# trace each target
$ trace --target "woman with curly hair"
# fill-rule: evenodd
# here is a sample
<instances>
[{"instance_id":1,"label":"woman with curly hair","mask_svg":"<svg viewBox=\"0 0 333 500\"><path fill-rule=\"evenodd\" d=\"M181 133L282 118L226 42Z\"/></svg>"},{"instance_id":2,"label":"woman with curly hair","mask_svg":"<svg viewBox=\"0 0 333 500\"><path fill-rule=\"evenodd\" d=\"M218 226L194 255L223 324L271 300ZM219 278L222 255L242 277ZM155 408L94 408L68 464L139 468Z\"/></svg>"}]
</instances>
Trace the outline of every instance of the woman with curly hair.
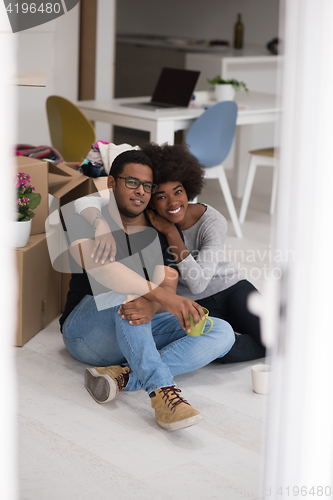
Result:
<instances>
[{"instance_id":1,"label":"woman with curly hair","mask_svg":"<svg viewBox=\"0 0 333 500\"><path fill-rule=\"evenodd\" d=\"M170 250L177 264L180 275L177 290L178 295L189 297L208 309L211 316L220 318L230 323L235 332L243 335L236 335L235 344L226 356L220 359L223 363L251 360L265 356L265 349L261 342L259 318L251 313L247 307L247 298L256 288L248 281L240 278L236 269L225 259L223 249L227 231L227 222L223 215L209 205L198 203L188 203L201 193L204 183L204 168L190 153L185 145L166 145L147 144L141 148L150 158L155 166L154 183L159 186L151 198L150 209L147 213L154 227L166 236ZM180 227L184 239L183 241L175 225Z\"/></svg>"},{"instance_id":2,"label":"woman with curly hair","mask_svg":"<svg viewBox=\"0 0 333 500\"><path fill-rule=\"evenodd\" d=\"M190 298L209 310L211 316L220 318L228 322L237 333L235 343L229 352L218 361L225 363L245 361L265 357L265 348L261 342L259 318L251 313L247 307L247 298L256 288L248 281L240 278L236 269L225 259L223 249L227 231L227 222L223 215L209 205L198 203L188 203L200 194L204 184L204 168L190 153L186 145L157 145L150 142L141 148L152 161L154 167L154 182L158 187L152 196L149 208L146 212L153 226L167 237L169 250L177 264L180 275L176 294ZM129 301L120 308L125 319L135 319L135 304ZM80 200L80 211L84 208L97 205L88 198L83 206ZM103 249L99 248L98 258L103 253ZM175 225L181 229L183 237Z\"/></svg>"}]
</instances>

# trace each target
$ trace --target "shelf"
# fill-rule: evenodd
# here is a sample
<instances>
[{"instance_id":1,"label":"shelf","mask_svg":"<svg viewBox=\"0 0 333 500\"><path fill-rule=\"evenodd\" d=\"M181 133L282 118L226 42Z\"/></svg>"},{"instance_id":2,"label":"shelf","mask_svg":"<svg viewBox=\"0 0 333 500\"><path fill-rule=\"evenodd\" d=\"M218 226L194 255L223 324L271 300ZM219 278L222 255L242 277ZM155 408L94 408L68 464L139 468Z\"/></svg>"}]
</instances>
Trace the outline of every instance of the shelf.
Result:
<instances>
[{"instance_id":1,"label":"shelf","mask_svg":"<svg viewBox=\"0 0 333 500\"><path fill-rule=\"evenodd\" d=\"M20 86L39 87L46 87L46 72L21 72L13 77L12 85Z\"/></svg>"}]
</instances>

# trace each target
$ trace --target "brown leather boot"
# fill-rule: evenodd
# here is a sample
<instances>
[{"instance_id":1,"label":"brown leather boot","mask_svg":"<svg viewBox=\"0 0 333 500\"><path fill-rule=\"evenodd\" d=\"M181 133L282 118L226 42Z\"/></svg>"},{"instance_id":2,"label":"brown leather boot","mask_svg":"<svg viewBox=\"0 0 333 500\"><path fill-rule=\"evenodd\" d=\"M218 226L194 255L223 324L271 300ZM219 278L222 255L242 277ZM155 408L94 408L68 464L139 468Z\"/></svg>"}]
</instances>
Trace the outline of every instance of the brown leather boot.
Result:
<instances>
[{"instance_id":1,"label":"brown leather boot","mask_svg":"<svg viewBox=\"0 0 333 500\"><path fill-rule=\"evenodd\" d=\"M155 417L159 426L167 430L176 430L185 428L193 425L203 420L203 416L189 404L186 400L179 396L180 390L175 386L168 387L165 387L158 389L150 394L151 402L152 407L155 409Z\"/></svg>"}]
</instances>

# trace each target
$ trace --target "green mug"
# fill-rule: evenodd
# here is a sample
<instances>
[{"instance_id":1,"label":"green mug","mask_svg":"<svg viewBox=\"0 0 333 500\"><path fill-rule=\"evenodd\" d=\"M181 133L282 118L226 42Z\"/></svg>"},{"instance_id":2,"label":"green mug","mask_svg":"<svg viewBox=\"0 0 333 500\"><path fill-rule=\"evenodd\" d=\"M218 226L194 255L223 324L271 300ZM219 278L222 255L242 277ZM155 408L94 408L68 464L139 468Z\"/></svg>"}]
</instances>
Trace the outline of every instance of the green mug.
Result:
<instances>
[{"instance_id":1,"label":"green mug","mask_svg":"<svg viewBox=\"0 0 333 500\"><path fill-rule=\"evenodd\" d=\"M198 326L194 326L193 317L190 313L189 317L190 315L190 322L191 330L190 332L186 332L188 336L197 337L210 331L213 325L213 321L212 319L208 317L209 311L204 307L202 307L203 310L205 315L205 319L203 320L200 318ZM204 331L207 319L210 323L210 326L207 331Z\"/></svg>"}]
</instances>

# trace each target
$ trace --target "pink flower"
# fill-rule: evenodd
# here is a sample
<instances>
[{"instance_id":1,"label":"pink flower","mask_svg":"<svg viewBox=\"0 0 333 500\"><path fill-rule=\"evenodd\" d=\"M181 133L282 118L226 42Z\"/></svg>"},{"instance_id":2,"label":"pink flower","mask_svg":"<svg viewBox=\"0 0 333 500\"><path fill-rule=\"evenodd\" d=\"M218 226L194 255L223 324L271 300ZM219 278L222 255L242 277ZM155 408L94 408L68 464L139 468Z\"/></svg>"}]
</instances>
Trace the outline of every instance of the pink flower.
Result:
<instances>
[{"instance_id":1,"label":"pink flower","mask_svg":"<svg viewBox=\"0 0 333 500\"><path fill-rule=\"evenodd\" d=\"M19 206L23 206L28 205L30 201L29 198L18 198L17 203Z\"/></svg>"},{"instance_id":2,"label":"pink flower","mask_svg":"<svg viewBox=\"0 0 333 500\"><path fill-rule=\"evenodd\" d=\"M36 206L36 198L33 202L27 197L28 193L29 195L33 192L35 192L35 187L31 185L30 180L31 182L31 176L22 172L18 172L15 177L15 181L17 189L17 195L18 197L16 202L18 206L17 210L19 214L26 216L27 209L31 209L30 205ZM41 199L40 194L36 193L37 197L37 205L39 204ZM26 194L26 196L23 195Z\"/></svg>"}]
</instances>

